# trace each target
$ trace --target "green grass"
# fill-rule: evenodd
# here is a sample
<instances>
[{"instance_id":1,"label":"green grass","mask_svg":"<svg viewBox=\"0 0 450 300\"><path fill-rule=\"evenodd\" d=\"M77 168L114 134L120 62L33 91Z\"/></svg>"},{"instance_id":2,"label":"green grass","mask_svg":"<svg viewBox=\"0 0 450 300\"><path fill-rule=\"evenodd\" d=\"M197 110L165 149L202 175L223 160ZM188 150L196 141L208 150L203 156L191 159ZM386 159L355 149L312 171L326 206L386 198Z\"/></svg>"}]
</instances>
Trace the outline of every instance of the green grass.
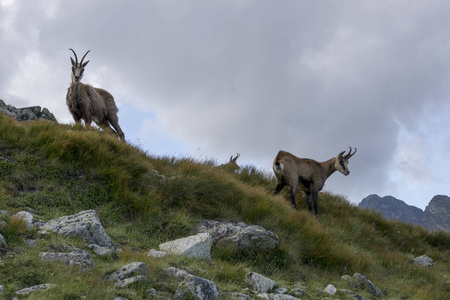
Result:
<instances>
[{"instance_id":1,"label":"green grass","mask_svg":"<svg viewBox=\"0 0 450 300\"><path fill-rule=\"evenodd\" d=\"M80 126L60 125L43 121L20 123L0 114L0 156L7 159L0 159L0 210L8 210L12 213L29 209L46 220L88 209L95 209L108 234L123 251L118 260L93 257L97 265L94 269L84 272L58 264L49 264L37 260L39 252L63 248L67 244L86 250L86 245L79 239L65 239L57 236L41 237L36 230L26 230L21 223L0 214L0 232L8 243L7 252L0 254L3 260L0 266L0 284L6 287L1 297L12 298L16 290L42 283L56 283L58 287L30 295L27 299L111 299L119 295L132 299L146 299L146 289L152 288L173 293L176 289L176 282L161 285L162 270L169 266L182 268L196 275L212 280L224 291L239 291L246 286L243 279L248 271L259 272L289 287L295 284L303 284L314 299L323 297L318 291L330 283L339 288L353 289L340 279L343 274L363 273L391 299L444 299L449 294L450 235L442 232L430 233L422 228L384 219L377 213L360 209L346 201L345 197L324 192L319 195L320 216L316 218L308 212L300 195L297 196L300 212L290 208L287 188L278 197L272 194L275 183L273 178L251 166L243 166L240 173L218 167L213 160L198 162L190 158L151 157L140 149L118 141L114 136ZM161 243L195 233L195 226L201 219L213 219L221 221L241 221L262 226L278 235L281 241L279 249L265 252L248 251L240 253L232 253L226 249L214 249L211 263L171 256L161 259L146 257L147 252ZM143 261L150 267L152 276L149 280L120 290L104 280L109 273L132 261ZM410 259L425 253L437 262L431 269L410 265ZM37 239L37 245L33 247L26 246L25 239ZM367 291L354 291L371 300Z\"/></svg>"}]
</instances>

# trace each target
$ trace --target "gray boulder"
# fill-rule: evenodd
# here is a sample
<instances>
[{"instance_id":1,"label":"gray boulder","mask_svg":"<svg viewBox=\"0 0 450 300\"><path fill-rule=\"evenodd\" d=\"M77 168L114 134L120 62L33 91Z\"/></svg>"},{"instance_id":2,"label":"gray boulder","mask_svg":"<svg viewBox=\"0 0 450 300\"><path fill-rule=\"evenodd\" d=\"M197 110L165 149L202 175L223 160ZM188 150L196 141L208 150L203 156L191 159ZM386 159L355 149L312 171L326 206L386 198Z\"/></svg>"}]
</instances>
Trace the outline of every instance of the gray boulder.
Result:
<instances>
[{"instance_id":1,"label":"gray boulder","mask_svg":"<svg viewBox=\"0 0 450 300\"><path fill-rule=\"evenodd\" d=\"M58 253L42 252L39 254L39 258L44 261L51 262L60 262L64 263L69 266L76 265L74 266L79 266L81 270L88 270L95 266L95 264L90 256L86 251L82 250L76 250L69 253Z\"/></svg>"},{"instance_id":2,"label":"gray boulder","mask_svg":"<svg viewBox=\"0 0 450 300\"><path fill-rule=\"evenodd\" d=\"M210 234L213 239L213 243L215 247L231 247L236 250L240 250L249 249L258 250L273 249L279 246L280 242L279 237L275 234L267 230L260 226L247 224L242 222L236 222L224 223L212 220L202 220L197 226L197 232L201 233L206 232Z\"/></svg>"},{"instance_id":3,"label":"gray boulder","mask_svg":"<svg viewBox=\"0 0 450 300\"><path fill-rule=\"evenodd\" d=\"M434 265L434 261L429 257L427 255L423 255L418 257L417 257L412 260L412 263L416 265L427 267L430 267Z\"/></svg>"},{"instance_id":4,"label":"gray boulder","mask_svg":"<svg viewBox=\"0 0 450 300\"><path fill-rule=\"evenodd\" d=\"M45 231L51 231L64 236L79 237L89 244L95 244L101 246L109 247L115 250L114 244L111 238L106 233L102 225L101 224L98 216L94 210L88 210L86 211L82 211L76 214L62 217L51 220L42 225L41 229Z\"/></svg>"},{"instance_id":5,"label":"gray boulder","mask_svg":"<svg viewBox=\"0 0 450 300\"><path fill-rule=\"evenodd\" d=\"M134 262L127 265L116 271L109 276L108 275L108 280L114 282L115 285L119 287L124 287L132 283L137 282L143 281L147 280L150 272L146 264L142 262Z\"/></svg>"},{"instance_id":6,"label":"gray boulder","mask_svg":"<svg viewBox=\"0 0 450 300\"><path fill-rule=\"evenodd\" d=\"M200 300L213 299L220 299L221 295L219 288L212 282L206 279L201 278L193 275L183 270L178 269L171 267L166 270L166 274L171 277L174 277L179 282L178 289L174 295L174 299L179 299L192 298Z\"/></svg>"},{"instance_id":7,"label":"gray boulder","mask_svg":"<svg viewBox=\"0 0 450 300\"><path fill-rule=\"evenodd\" d=\"M385 296L370 280L363 275L358 273L356 273L353 275L353 279L363 288L368 288L369 292L377 297L381 298L385 298Z\"/></svg>"},{"instance_id":8,"label":"gray boulder","mask_svg":"<svg viewBox=\"0 0 450 300\"><path fill-rule=\"evenodd\" d=\"M267 292L272 290L276 285L277 287L277 282L263 276L263 275L253 272L251 272L247 274L245 278L245 282L251 286L253 290L262 293L267 293Z\"/></svg>"},{"instance_id":9,"label":"gray boulder","mask_svg":"<svg viewBox=\"0 0 450 300\"><path fill-rule=\"evenodd\" d=\"M212 240L211 236L207 233L201 233L194 236L191 236L172 241L167 242L159 245L160 250L168 253L187 256L185 257L204 259L211 259L211 252Z\"/></svg>"}]
</instances>

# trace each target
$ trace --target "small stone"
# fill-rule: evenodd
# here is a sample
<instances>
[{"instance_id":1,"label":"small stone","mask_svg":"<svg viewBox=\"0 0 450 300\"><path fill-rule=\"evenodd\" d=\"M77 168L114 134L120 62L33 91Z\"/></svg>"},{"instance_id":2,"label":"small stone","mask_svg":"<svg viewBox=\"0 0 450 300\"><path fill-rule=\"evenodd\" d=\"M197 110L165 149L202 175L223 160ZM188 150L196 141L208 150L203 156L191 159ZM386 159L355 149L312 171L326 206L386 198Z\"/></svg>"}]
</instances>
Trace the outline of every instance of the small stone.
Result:
<instances>
[{"instance_id":1,"label":"small stone","mask_svg":"<svg viewBox=\"0 0 450 300\"><path fill-rule=\"evenodd\" d=\"M426 267L430 267L434 265L434 261L426 255L422 255L422 256L417 257L412 260L412 263L416 265Z\"/></svg>"},{"instance_id":2,"label":"small stone","mask_svg":"<svg viewBox=\"0 0 450 300\"><path fill-rule=\"evenodd\" d=\"M148 253L147 257L148 256L150 256L159 258L163 257L167 255L167 253L163 251L158 251L154 249L151 249Z\"/></svg>"},{"instance_id":3,"label":"small stone","mask_svg":"<svg viewBox=\"0 0 450 300\"><path fill-rule=\"evenodd\" d=\"M326 288L322 291L331 295L334 295L337 291L336 287L332 286L334 285L328 284Z\"/></svg>"}]
</instances>

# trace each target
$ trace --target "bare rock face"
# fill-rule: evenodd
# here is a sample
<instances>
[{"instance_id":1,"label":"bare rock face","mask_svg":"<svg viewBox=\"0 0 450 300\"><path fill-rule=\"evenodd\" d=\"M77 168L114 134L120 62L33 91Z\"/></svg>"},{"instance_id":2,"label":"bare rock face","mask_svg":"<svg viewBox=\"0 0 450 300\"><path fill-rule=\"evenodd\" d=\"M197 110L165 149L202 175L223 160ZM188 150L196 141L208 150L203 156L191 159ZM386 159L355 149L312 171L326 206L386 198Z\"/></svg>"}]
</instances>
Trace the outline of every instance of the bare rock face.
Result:
<instances>
[{"instance_id":1,"label":"bare rock face","mask_svg":"<svg viewBox=\"0 0 450 300\"><path fill-rule=\"evenodd\" d=\"M246 249L259 250L273 249L279 246L280 242L279 237L275 234L267 230L260 226L247 224L242 222L238 222L224 223L212 220L202 220L197 226L197 232L207 232L213 237L213 243L215 247L231 247L236 250L242 250Z\"/></svg>"},{"instance_id":2,"label":"bare rock face","mask_svg":"<svg viewBox=\"0 0 450 300\"><path fill-rule=\"evenodd\" d=\"M114 244L111 238L106 233L100 221L98 216L94 210L89 210L85 211L82 211L73 215L65 216L48 221L41 226L41 230L47 231L51 231L64 236L79 237L88 243L111 248L115 250Z\"/></svg>"},{"instance_id":3,"label":"bare rock face","mask_svg":"<svg viewBox=\"0 0 450 300\"><path fill-rule=\"evenodd\" d=\"M437 231L441 230L445 231L450 232L450 197L442 195L435 195L429 203L425 210L425 227L432 231Z\"/></svg>"}]
</instances>

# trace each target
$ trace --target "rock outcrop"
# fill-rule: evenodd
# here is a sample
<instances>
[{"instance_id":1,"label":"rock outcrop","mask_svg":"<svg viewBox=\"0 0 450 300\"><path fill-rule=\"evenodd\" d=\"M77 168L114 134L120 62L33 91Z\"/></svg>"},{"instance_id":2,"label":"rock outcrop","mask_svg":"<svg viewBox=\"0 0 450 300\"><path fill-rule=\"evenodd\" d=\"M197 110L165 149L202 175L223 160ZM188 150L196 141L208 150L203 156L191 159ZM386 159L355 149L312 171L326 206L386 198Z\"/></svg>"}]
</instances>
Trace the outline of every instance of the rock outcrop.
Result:
<instances>
[{"instance_id":1,"label":"rock outcrop","mask_svg":"<svg viewBox=\"0 0 450 300\"><path fill-rule=\"evenodd\" d=\"M53 114L46 108L41 109L41 106L36 106L21 108L17 108L10 105L6 105L4 101L0 99L0 111L7 115L14 117L17 121L28 121L38 119L43 119L55 122L57 121Z\"/></svg>"}]
</instances>

